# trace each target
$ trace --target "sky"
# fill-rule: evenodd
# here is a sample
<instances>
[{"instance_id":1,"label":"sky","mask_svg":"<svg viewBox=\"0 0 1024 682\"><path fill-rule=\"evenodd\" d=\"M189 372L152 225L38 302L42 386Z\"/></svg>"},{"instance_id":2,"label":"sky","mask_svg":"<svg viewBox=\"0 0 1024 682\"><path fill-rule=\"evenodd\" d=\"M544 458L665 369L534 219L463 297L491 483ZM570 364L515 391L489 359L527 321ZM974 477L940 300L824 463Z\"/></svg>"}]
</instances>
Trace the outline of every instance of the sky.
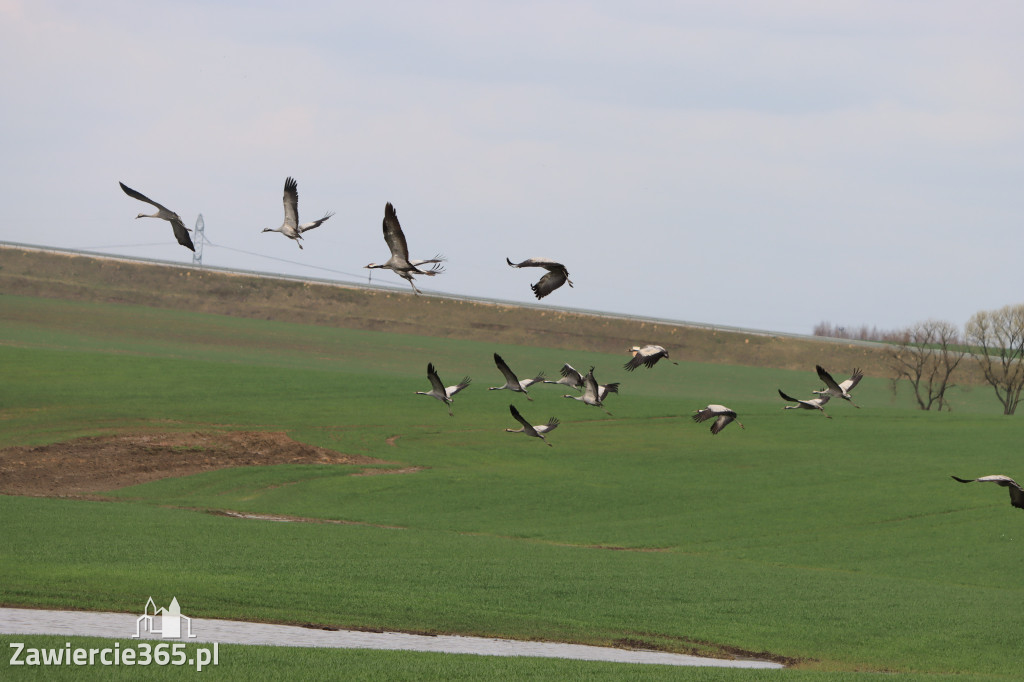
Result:
<instances>
[{"instance_id":1,"label":"sky","mask_svg":"<svg viewBox=\"0 0 1024 682\"><path fill-rule=\"evenodd\" d=\"M191 228L202 213L205 225L204 264L365 283L368 263L389 258L381 230L385 202L393 202L414 258L448 257L445 274L416 280L423 290L527 303L541 270L508 268L505 258L550 257L566 264L573 282L542 300L549 305L790 333L810 333L818 322L892 330L931 318L962 325L975 312L1024 302L1024 2L959 0L544 2L126 1L0 0L0 240L191 263L193 254L175 243L167 222L134 217L152 209L120 192L119 180L177 212ZM300 220L336 215L304 238L304 246L262 228L282 225L282 186L287 175L298 180ZM374 270L374 281L407 286L389 271Z\"/></svg>"}]
</instances>

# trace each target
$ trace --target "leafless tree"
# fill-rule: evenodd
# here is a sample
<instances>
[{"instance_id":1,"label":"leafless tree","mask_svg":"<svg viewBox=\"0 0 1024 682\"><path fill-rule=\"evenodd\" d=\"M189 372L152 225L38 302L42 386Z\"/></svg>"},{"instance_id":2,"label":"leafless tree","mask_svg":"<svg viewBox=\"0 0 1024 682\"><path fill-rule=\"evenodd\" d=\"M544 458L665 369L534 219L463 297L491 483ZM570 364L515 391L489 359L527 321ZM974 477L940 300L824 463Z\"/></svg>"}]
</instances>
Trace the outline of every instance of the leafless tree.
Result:
<instances>
[{"instance_id":1,"label":"leafless tree","mask_svg":"<svg viewBox=\"0 0 1024 682\"><path fill-rule=\"evenodd\" d=\"M899 381L906 379L913 389L920 410L930 410L934 404L938 410L951 409L946 399L946 392L955 385L950 381L954 372L966 353L958 328L951 323L937 320L930 320L916 323L898 333L897 339L887 351L894 375L891 381L892 391L896 392Z\"/></svg>"},{"instance_id":2,"label":"leafless tree","mask_svg":"<svg viewBox=\"0 0 1024 682\"><path fill-rule=\"evenodd\" d=\"M899 331L880 330L877 326L862 325L858 327L835 325L827 320L814 325L812 334L816 336L867 341L876 341L889 342L898 340L900 333Z\"/></svg>"},{"instance_id":3,"label":"leafless tree","mask_svg":"<svg viewBox=\"0 0 1024 682\"><path fill-rule=\"evenodd\" d=\"M970 318L966 326L967 341L977 347L974 355L987 382L993 386L997 397L1004 407L1004 414L1011 415L1015 412L1024 384L1024 304L1009 305L994 311L980 311Z\"/></svg>"}]
</instances>

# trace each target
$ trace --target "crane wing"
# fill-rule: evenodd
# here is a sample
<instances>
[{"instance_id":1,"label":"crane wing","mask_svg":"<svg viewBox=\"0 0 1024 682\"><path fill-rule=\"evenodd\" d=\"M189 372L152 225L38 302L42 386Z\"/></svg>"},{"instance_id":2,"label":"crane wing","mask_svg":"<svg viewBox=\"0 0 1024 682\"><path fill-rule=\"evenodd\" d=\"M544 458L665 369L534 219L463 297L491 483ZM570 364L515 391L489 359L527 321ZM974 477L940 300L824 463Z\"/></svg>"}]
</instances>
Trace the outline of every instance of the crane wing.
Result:
<instances>
[{"instance_id":1,"label":"crane wing","mask_svg":"<svg viewBox=\"0 0 1024 682\"><path fill-rule=\"evenodd\" d=\"M729 423L735 419L735 414L725 413L720 415L711 427L711 431L712 435L716 435L724 429Z\"/></svg>"},{"instance_id":2,"label":"crane wing","mask_svg":"<svg viewBox=\"0 0 1024 682\"><path fill-rule=\"evenodd\" d=\"M856 368L853 371L851 378L840 383L840 388L848 393L858 384L863 377L863 373L860 369Z\"/></svg>"},{"instance_id":3,"label":"crane wing","mask_svg":"<svg viewBox=\"0 0 1024 682\"><path fill-rule=\"evenodd\" d=\"M302 233L314 229L319 226L335 214L332 212L328 212L321 218L311 222L300 225L297 228L300 233Z\"/></svg>"},{"instance_id":4,"label":"crane wing","mask_svg":"<svg viewBox=\"0 0 1024 682\"><path fill-rule=\"evenodd\" d=\"M704 409L696 411L692 418L695 422L700 423L712 418L715 416L715 412L710 408L704 408Z\"/></svg>"},{"instance_id":5,"label":"crane wing","mask_svg":"<svg viewBox=\"0 0 1024 682\"><path fill-rule=\"evenodd\" d=\"M131 197L149 204L157 208L161 211L165 211L169 213L174 213L162 205L150 199L141 193L127 186L123 183L119 182L120 186L125 193Z\"/></svg>"},{"instance_id":6,"label":"crane wing","mask_svg":"<svg viewBox=\"0 0 1024 682\"><path fill-rule=\"evenodd\" d=\"M602 402L610 393L618 393L619 383L616 382L605 385L599 385L599 397Z\"/></svg>"},{"instance_id":7,"label":"crane wing","mask_svg":"<svg viewBox=\"0 0 1024 682\"><path fill-rule=\"evenodd\" d=\"M644 363L644 358L637 352L628 362L624 364L624 368L628 371L633 371Z\"/></svg>"},{"instance_id":8,"label":"crane wing","mask_svg":"<svg viewBox=\"0 0 1024 682\"><path fill-rule=\"evenodd\" d=\"M468 376L466 376L456 385L445 388L445 393L448 398L450 398L467 387L471 382L471 378Z\"/></svg>"},{"instance_id":9,"label":"crane wing","mask_svg":"<svg viewBox=\"0 0 1024 682\"><path fill-rule=\"evenodd\" d=\"M178 243L194 252L195 250L192 240L189 234L189 229L185 226L180 218L175 215L175 219L171 220L172 229L175 237Z\"/></svg>"},{"instance_id":10,"label":"crane wing","mask_svg":"<svg viewBox=\"0 0 1024 682\"><path fill-rule=\"evenodd\" d=\"M779 394L784 400L799 403L804 402L798 399L791 397L786 394L780 389L777 390Z\"/></svg>"},{"instance_id":11,"label":"crane wing","mask_svg":"<svg viewBox=\"0 0 1024 682\"><path fill-rule=\"evenodd\" d=\"M383 230L384 238L393 256L408 262L408 248L406 239L401 227L395 209L389 201L385 208L385 216L383 222Z\"/></svg>"},{"instance_id":12,"label":"crane wing","mask_svg":"<svg viewBox=\"0 0 1024 682\"><path fill-rule=\"evenodd\" d=\"M581 386L583 378L580 372L567 363L566 362L560 370L561 376L567 379L571 379L573 383L569 385Z\"/></svg>"},{"instance_id":13,"label":"crane wing","mask_svg":"<svg viewBox=\"0 0 1024 682\"><path fill-rule=\"evenodd\" d=\"M494 352L494 360L497 367L509 384L516 385L520 383L516 376L501 357L501 356Z\"/></svg>"},{"instance_id":14,"label":"crane wing","mask_svg":"<svg viewBox=\"0 0 1024 682\"><path fill-rule=\"evenodd\" d=\"M560 423L559 419L554 417L550 417L547 423L539 426L533 427L538 433L547 433L555 429Z\"/></svg>"},{"instance_id":15,"label":"crane wing","mask_svg":"<svg viewBox=\"0 0 1024 682\"><path fill-rule=\"evenodd\" d=\"M567 274L564 270L552 270L548 272L535 284L531 285L531 289L538 300L543 298L562 286L567 280Z\"/></svg>"},{"instance_id":16,"label":"crane wing","mask_svg":"<svg viewBox=\"0 0 1024 682\"><path fill-rule=\"evenodd\" d=\"M298 229L298 210L297 206L298 202L297 181L293 178L289 176L285 181L283 194L284 218L284 224L294 228Z\"/></svg>"},{"instance_id":17,"label":"crane wing","mask_svg":"<svg viewBox=\"0 0 1024 682\"><path fill-rule=\"evenodd\" d=\"M1003 486L1008 487L1012 506L1024 509L1024 490L1010 477L1003 475L990 475L972 479L963 479L956 476L951 477L961 483L982 482L993 482Z\"/></svg>"},{"instance_id":18,"label":"crane wing","mask_svg":"<svg viewBox=\"0 0 1024 682\"><path fill-rule=\"evenodd\" d=\"M593 374L593 366L588 373L583 379L583 398L585 403L591 403L600 405L601 401L596 380Z\"/></svg>"},{"instance_id":19,"label":"crane wing","mask_svg":"<svg viewBox=\"0 0 1024 682\"><path fill-rule=\"evenodd\" d=\"M563 264L552 259L540 257L532 257L518 263L513 263L510 259L506 257L507 264L515 268L530 267L542 267L551 270L564 270L565 268Z\"/></svg>"},{"instance_id":20,"label":"crane wing","mask_svg":"<svg viewBox=\"0 0 1024 682\"><path fill-rule=\"evenodd\" d=\"M519 412L513 404L510 404L509 407L511 415L523 426L527 433L535 432L534 427L527 422L526 420Z\"/></svg>"},{"instance_id":21,"label":"crane wing","mask_svg":"<svg viewBox=\"0 0 1024 682\"><path fill-rule=\"evenodd\" d=\"M818 376L825 384L830 391L834 391L841 395L843 391L829 373L819 365L816 365L816 369Z\"/></svg>"},{"instance_id":22,"label":"crane wing","mask_svg":"<svg viewBox=\"0 0 1024 682\"><path fill-rule=\"evenodd\" d=\"M446 390L432 363L428 363L427 372L427 376L432 386L433 390L442 395L445 395Z\"/></svg>"}]
</instances>

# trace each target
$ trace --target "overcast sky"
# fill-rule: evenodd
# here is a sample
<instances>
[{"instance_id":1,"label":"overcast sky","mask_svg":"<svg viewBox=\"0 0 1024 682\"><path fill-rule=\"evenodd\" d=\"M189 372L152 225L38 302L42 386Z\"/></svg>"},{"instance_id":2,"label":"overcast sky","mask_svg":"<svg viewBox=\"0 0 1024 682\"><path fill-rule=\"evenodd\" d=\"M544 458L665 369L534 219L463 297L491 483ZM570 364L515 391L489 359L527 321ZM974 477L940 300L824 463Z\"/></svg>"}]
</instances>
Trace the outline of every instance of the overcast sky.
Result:
<instances>
[{"instance_id":1,"label":"overcast sky","mask_svg":"<svg viewBox=\"0 0 1024 682\"><path fill-rule=\"evenodd\" d=\"M445 274L416 280L427 290L528 302L541 271L509 269L504 260L548 256L566 263L574 284L545 297L544 304L807 334L819 322L890 329L933 317L961 324L974 312L1024 300L1024 4L1016 0L975 2L944 0L573 2L253 2L0 0L0 240L191 262L191 253L175 243L167 222L133 217L149 207L122 194L119 180L178 212L190 227L201 212L207 228L203 263L365 282L365 265L389 257L380 231L385 202L394 203L414 257L448 256ZM337 214L305 238L305 249L265 228L282 224L282 185L289 174L298 180L301 220ZM389 272L376 270L374 280L407 285Z\"/></svg>"}]
</instances>

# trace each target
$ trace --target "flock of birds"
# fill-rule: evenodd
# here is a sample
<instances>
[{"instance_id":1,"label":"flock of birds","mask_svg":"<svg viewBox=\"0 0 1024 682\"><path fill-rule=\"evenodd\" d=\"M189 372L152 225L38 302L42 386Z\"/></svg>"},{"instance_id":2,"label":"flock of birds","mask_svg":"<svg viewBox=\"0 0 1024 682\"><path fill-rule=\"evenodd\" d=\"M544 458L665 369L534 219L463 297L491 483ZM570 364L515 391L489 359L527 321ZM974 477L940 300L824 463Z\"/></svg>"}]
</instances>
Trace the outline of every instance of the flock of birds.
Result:
<instances>
[{"instance_id":1,"label":"flock of birds","mask_svg":"<svg viewBox=\"0 0 1024 682\"><path fill-rule=\"evenodd\" d=\"M543 372L521 380L498 353L493 354L494 363L504 380L502 385L488 387L490 391L507 390L525 395L528 401L532 401L528 389L537 384L563 385L578 391L579 395L563 394L563 398L570 398L601 409L611 417L610 413L604 406L604 400L612 393L618 393L620 383L599 384L594 375L594 366L585 375L566 362L560 370L561 378L557 380L548 380ZM455 395L471 384L471 378L467 375L457 385L445 386L432 362L427 364L427 377L432 389L428 391L417 391L416 394L432 397L444 403L450 416L454 416L451 406ZM551 416L545 424L532 425L523 417L513 403L508 407L513 418L522 425L518 429L505 428L506 432L521 433L538 438L551 446L544 436L560 424L560 420ZM660 358L668 358L668 353L661 345L634 346L630 351L634 357L623 366L630 372L640 366L652 367Z\"/></svg>"},{"instance_id":2,"label":"flock of birds","mask_svg":"<svg viewBox=\"0 0 1024 682\"><path fill-rule=\"evenodd\" d=\"M369 263L364 269L388 269L409 282L416 295L421 293L413 281L413 275L435 276L444 272L445 258L439 254L430 259L410 259L407 241L393 205L387 202L383 222L383 235L391 254L389 259L383 263ZM262 232L278 232L291 239L302 249L302 240L305 233L318 227L335 214L329 211L319 219L305 223L299 223L297 181L290 176L285 179L283 196L284 222L277 228L264 228ZM565 265L547 258L532 257L516 264L506 257L507 264L513 268L538 267L548 270L536 284L530 286L538 301L566 283L573 286ZM151 214L139 213L136 218L155 218L169 221L178 243L194 252L195 247L190 235L191 229L186 227L178 214L121 182L120 187L128 196L154 206L158 212ZM430 266L424 270L420 266Z\"/></svg>"},{"instance_id":3,"label":"flock of birds","mask_svg":"<svg viewBox=\"0 0 1024 682\"><path fill-rule=\"evenodd\" d=\"M562 396L599 408L610 415L603 402L612 393L618 393L619 383L599 384L594 376L594 366L584 375L566 362L560 370L562 378L554 381L546 379L542 371L533 377L520 380L496 352L493 360L505 380L503 385L488 388L522 393L530 400L528 388L538 383L561 384L578 391L580 395L566 394ZM409 282L416 295L421 293L413 281L413 275L434 276L443 272L445 259L440 254L430 259L410 259L408 245L393 205L387 202L383 222L383 236L391 254L387 261L363 266L368 269L388 269ZM823 407L833 398L840 398L857 407L850 393L863 377L863 372L856 368L849 379L838 382L819 364L815 370L825 388L811 392L818 397L805 399L791 397L779 388L778 393L785 401L794 403L783 408L816 410L831 420ZM297 181L290 176L285 179L283 196L284 220L278 228L265 228L262 232L278 232L295 241L301 250L304 233L320 226L335 214L329 211L313 222L299 223ZM566 284L573 288L566 265L551 259L534 257L515 263L506 257L507 264L512 268L538 267L548 271L531 288L538 301ZM150 217L169 221L178 244L195 251L190 232L178 214L121 182L123 193L158 209L154 214L139 213L136 218ZM454 396L469 386L471 380L468 376L453 386L444 386L433 364L428 362L427 375L431 390L416 392L444 402L450 416L454 416L451 406ZM691 415L696 423L714 420L709 429L715 436L734 421L744 429L735 411L721 404L710 404ZM629 372L641 366L652 368L661 358L670 359L667 350L657 344L629 348L632 357L623 367ZM518 428L506 428L505 432L520 433L539 438L551 447L545 436L559 426L559 420L552 416L545 424L533 425L510 403L509 408L512 417L522 425ZM1008 488L1012 506L1024 509L1024 489L1006 475L990 475L974 479L952 478L961 483L990 482Z\"/></svg>"}]
</instances>

